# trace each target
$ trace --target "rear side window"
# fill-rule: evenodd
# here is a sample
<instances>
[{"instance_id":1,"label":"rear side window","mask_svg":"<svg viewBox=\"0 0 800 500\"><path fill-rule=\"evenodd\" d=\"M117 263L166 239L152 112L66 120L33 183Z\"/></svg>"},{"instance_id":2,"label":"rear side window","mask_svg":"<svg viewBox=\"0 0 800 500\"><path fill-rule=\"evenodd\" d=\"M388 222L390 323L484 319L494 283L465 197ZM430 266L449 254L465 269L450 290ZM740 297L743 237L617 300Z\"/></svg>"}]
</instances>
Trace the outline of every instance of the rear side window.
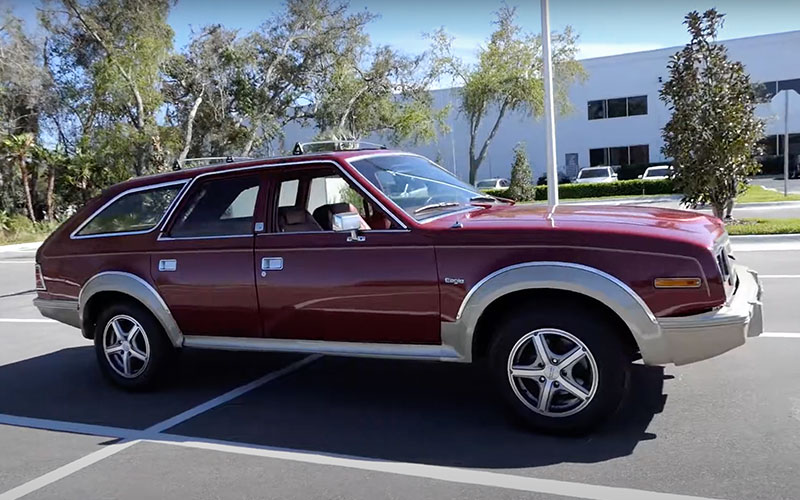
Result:
<instances>
[{"instance_id":1,"label":"rear side window","mask_svg":"<svg viewBox=\"0 0 800 500\"><path fill-rule=\"evenodd\" d=\"M134 232L145 232L155 227L160 221L182 187L182 183L146 190L142 190L123 195L114 201L95 216L78 232L76 236L82 236Z\"/></svg>"},{"instance_id":2,"label":"rear side window","mask_svg":"<svg viewBox=\"0 0 800 500\"><path fill-rule=\"evenodd\" d=\"M206 181L200 184L188 195L187 200L178 213L169 236L176 238L187 237L204 237L249 235L253 234L253 216L258 196L260 179L258 175L253 175Z\"/></svg>"}]
</instances>

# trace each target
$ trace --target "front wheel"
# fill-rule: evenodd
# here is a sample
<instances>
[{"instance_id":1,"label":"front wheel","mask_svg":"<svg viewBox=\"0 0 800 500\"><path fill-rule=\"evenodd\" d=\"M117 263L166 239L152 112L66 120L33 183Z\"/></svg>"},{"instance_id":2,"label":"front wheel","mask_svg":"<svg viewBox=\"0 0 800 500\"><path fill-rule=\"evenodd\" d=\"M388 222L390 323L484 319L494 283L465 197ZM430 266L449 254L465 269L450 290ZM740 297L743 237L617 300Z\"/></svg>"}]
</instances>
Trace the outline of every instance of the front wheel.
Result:
<instances>
[{"instance_id":1,"label":"front wheel","mask_svg":"<svg viewBox=\"0 0 800 500\"><path fill-rule=\"evenodd\" d=\"M116 385L129 390L144 390L153 387L158 381L165 370L174 351L161 325L149 311L139 304L131 302L121 302L110 306L99 315L95 330L94 339L96 356L102 373Z\"/></svg>"},{"instance_id":2,"label":"front wheel","mask_svg":"<svg viewBox=\"0 0 800 500\"><path fill-rule=\"evenodd\" d=\"M617 410L627 389L630 359L615 330L617 324L598 311L581 311L580 316L558 304L544 305L540 303L533 311L529 308L516 310L497 330L490 348L489 366L496 384L514 413L533 429L555 434L581 434L595 428Z\"/></svg>"}]
</instances>

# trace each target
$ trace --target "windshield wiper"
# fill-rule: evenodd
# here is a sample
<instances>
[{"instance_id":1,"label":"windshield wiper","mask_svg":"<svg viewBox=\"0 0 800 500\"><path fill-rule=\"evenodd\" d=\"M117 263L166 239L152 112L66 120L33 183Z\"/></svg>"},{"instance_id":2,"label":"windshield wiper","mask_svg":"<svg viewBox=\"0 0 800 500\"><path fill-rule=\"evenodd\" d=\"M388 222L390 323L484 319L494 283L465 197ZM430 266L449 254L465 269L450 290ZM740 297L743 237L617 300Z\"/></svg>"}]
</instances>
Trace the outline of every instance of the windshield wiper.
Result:
<instances>
[{"instance_id":1,"label":"windshield wiper","mask_svg":"<svg viewBox=\"0 0 800 500\"><path fill-rule=\"evenodd\" d=\"M439 203L431 204L420 207L414 210L414 214L433 209L440 208L458 206L461 204L457 202L441 202Z\"/></svg>"},{"instance_id":2,"label":"windshield wiper","mask_svg":"<svg viewBox=\"0 0 800 500\"><path fill-rule=\"evenodd\" d=\"M470 202L474 202L485 201L494 202L511 203L511 201L506 199L498 198L486 195L478 195L470 198Z\"/></svg>"}]
</instances>

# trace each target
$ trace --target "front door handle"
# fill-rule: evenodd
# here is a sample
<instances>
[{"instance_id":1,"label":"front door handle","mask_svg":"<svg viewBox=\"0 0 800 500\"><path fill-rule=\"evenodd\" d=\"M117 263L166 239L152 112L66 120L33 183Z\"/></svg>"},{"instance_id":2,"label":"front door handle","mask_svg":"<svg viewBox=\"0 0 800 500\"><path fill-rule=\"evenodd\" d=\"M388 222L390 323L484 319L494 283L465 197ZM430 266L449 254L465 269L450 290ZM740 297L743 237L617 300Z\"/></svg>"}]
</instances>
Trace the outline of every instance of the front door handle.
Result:
<instances>
[{"instance_id":1,"label":"front door handle","mask_svg":"<svg viewBox=\"0 0 800 500\"><path fill-rule=\"evenodd\" d=\"M283 257L264 257L261 261L261 267L262 271L279 271L283 269Z\"/></svg>"}]
</instances>

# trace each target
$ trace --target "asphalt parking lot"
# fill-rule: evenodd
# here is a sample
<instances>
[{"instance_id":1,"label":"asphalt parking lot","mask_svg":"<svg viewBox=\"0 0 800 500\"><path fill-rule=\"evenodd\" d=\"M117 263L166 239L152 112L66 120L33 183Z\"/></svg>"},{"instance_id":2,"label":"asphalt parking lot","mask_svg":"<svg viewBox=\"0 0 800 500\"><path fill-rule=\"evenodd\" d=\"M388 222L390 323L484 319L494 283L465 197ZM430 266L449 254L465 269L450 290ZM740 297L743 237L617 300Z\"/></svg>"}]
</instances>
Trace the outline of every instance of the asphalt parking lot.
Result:
<instances>
[{"instance_id":1,"label":"asphalt parking lot","mask_svg":"<svg viewBox=\"0 0 800 500\"><path fill-rule=\"evenodd\" d=\"M800 485L800 243L758 243L734 243L737 260L761 272L765 288L765 335L719 357L685 367L634 367L631 395L620 415L601 431L583 438L556 438L528 433L506 418L481 372L471 366L278 354L183 352L170 384L155 393L129 394L110 387L99 376L91 346L75 329L43 319L32 306L33 251L0 254L0 500L20 498L247 498L298 499L582 498L607 500L715 498L736 499L798 499Z\"/></svg>"}]
</instances>

